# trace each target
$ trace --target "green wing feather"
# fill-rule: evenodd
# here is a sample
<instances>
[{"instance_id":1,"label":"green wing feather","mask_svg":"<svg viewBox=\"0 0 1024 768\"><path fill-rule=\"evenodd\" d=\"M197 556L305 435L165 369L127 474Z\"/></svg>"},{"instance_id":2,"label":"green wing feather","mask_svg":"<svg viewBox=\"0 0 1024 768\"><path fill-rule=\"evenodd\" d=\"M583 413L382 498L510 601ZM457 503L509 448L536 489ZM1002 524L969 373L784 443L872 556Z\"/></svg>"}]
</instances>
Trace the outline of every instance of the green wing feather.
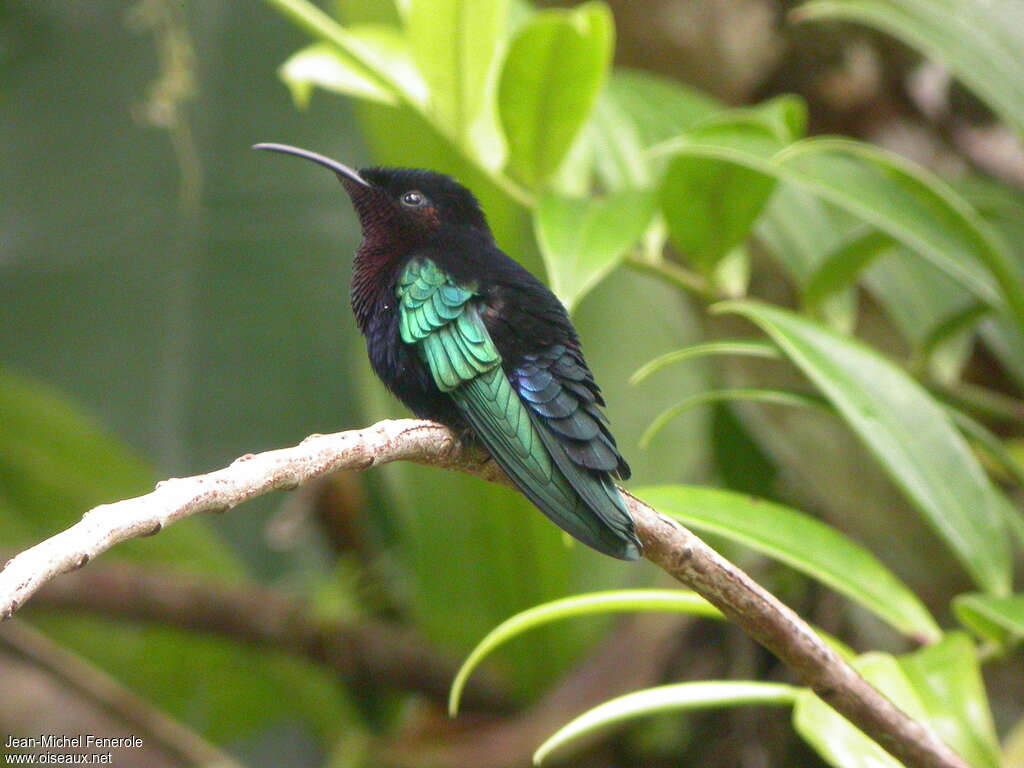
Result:
<instances>
[{"instance_id":1,"label":"green wing feather","mask_svg":"<svg viewBox=\"0 0 1024 768\"><path fill-rule=\"evenodd\" d=\"M629 525L630 519L611 480L573 465L551 431L524 405L501 367L501 357L481 318L473 288L457 285L429 259L411 261L401 276L398 287L401 339L415 348L428 367L439 389L450 394L474 431L519 489L557 525L592 547L618 558L635 559L639 554Z\"/></svg>"}]
</instances>

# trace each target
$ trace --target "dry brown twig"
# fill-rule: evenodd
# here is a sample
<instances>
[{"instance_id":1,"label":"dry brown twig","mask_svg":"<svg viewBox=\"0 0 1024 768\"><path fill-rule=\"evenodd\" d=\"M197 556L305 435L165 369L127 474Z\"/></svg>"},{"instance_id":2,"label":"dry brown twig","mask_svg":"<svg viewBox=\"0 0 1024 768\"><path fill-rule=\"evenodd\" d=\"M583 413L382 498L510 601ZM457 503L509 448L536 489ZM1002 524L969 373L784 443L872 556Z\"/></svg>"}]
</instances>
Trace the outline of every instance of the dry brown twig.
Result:
<instances>
[{"instance_id":1,"label":"dry brown twig","mask_svg":"<svg viewBox=\"0 0 1024 768\"><path fill-rule=\"evenodd\" d=\"M449 430L431 422L407 419L383 421L364 429L306 438L299 446L241 457L228 467L205 475L163 481L151 494L93 508L79 523L13 558L0 574L0 618L8 618L40 588L59 574L79 568L117 543L159 532L165 526L202 511L221 511L276 489L291 489L310 479L341 470L365 470L372 466L402 460L466 472L493 482L508 484L507 478L483 452L464 449ZM730 619L777 656L819 696L910 768L967 768L966 764L925 725L909 718L847 665L802 619L687 529L627 493L626 497L648 559L717 606Z\"/></svg>"}]
</instances>

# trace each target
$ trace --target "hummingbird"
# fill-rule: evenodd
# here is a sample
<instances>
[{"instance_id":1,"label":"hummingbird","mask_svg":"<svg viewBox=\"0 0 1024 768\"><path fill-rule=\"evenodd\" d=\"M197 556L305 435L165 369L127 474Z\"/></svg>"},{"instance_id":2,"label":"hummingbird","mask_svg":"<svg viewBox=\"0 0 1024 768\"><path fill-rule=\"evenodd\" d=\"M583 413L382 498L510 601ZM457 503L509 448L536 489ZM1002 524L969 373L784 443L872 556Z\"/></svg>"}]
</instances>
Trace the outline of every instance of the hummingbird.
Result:
<instances>
[{"instance_id":1,"label":"hummingbird","mask_svg":"<svg viewBox=\"0 0 1024 768\"><path fill-rule=\"evenodd\" d=\"M612 478L629 479L630 468L618 449L602 407L605 402L584 357L578 335L563 305L541 281L499 248L475 195L448 175L421 169L375 167L358 170L314 152L282 144L260 143L252 148L302 157L334 172L350 199L360 222L363 239L355 254L350 298L357 325L365 338L371 366L384 385L418 417L435 421L482 444L519 490L553 522L576 539L605 554L624 560L638 560L642 550L631 516Z\"/></svg>"}]
</instances>

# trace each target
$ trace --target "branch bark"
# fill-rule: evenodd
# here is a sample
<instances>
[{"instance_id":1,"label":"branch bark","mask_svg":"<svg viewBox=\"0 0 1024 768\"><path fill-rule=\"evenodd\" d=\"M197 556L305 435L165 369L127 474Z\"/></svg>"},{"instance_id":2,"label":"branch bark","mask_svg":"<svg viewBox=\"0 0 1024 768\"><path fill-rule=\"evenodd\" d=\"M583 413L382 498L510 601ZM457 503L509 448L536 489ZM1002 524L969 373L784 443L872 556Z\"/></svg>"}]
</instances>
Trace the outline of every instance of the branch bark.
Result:
<instances>
[{"instance_id":1,"label":"branch bark","mask_svg":"<svg viewBox=\"0 0 1024 768\"><path fill-rule=\"evenodd\" d=\"M508 479L482 451L464 450L450 430L431 422L407 419L383 421L366 429L310 437L294 447L241 457L228 467L205 475L163 481L151 494L93 508L79 523L13 558L0 574L0 618L8 618L44 584L58 575L82 567L93 558L122 541L159 532L165 526L202 511L223 511L251 498L278 489L291 489L312 478L340 470L361 470L401 459L471 473L493 482L508 484ZM647 558L678 580L698 592L775 655L824 700L910 768L967 768L967 764L926 726L911 719L863 679L830 648L797 615L684 527L627 493L626 498Z\"/></svg>"}]
</instances>

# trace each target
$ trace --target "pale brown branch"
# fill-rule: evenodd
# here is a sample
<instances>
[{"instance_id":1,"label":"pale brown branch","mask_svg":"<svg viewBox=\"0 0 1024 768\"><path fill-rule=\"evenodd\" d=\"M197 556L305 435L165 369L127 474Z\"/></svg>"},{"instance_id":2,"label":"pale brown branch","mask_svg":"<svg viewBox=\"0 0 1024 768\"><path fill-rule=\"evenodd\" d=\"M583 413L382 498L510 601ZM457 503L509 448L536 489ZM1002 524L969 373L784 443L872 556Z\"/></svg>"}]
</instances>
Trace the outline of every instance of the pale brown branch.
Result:
<instances>
[{"instance_id":1,"label":"pale brown branch","mask_svg":"<svg viewBox=\"0 0 1024 768\"><path fill-rule=\"evenodd\" d=\"M57 575L78 568L119 542L160 531L164 526L198 512L223 510L275 489L292 488L309 479L343 469L358 470L402 459L471 473L492 481L508 483L496 465L476 450L464 451L451 432L438 424L414 420L383 421L366 429L307 438L300 446L243 457L226 468L203 476L165 481L148 495L98 507L87 513L81 522L15 557L0 574L0 617L9 617L44 584ZM912 720L863 679L830 648L797 615L681 525L627 494L646 557L684 584L701 594L790 668L804 684L910 768L967 768L966 763L924 725Z\"/></svg>"}]
</instances>

